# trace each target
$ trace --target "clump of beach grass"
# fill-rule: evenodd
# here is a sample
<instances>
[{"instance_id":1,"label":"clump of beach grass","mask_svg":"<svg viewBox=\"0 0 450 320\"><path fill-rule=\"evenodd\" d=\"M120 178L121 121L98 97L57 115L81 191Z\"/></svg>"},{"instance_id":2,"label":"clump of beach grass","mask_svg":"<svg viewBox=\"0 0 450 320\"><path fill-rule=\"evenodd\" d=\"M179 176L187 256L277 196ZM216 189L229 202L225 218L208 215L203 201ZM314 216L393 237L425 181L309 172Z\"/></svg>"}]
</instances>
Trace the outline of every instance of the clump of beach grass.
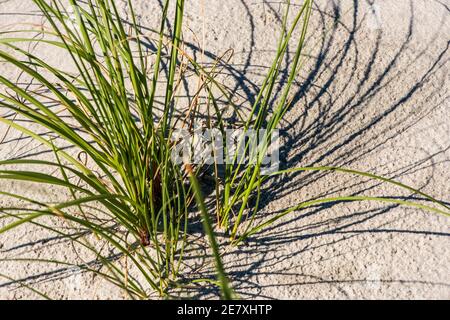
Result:
<instances>
[{"instance_id":1,"label":"clump of beach grass","mask_svg":"<svg viewBox=\"0 0 450 320\"><path fill-rule=\"evenodd\" d=\"M322 203L358 201L379 201L413 206L448 216L450 209L444 203L415 189L395 181L368 173L337 167L313 167L295 168L267 173L262 172L263 158L282 119L291 106L291 89L301 69L313 0L306 0L293 14L290 1L286 1L280 37L273 61L248 112L240 113L239 129L244 131L265 129L261 151L251 164L247 158L235 156L230 163L225 163L222 173L216 161L211 165L214 184L214 207L206 207L201 183L197 177L204 169L204 165L178 164L171 157L174 146L173 137L177 123L192 127L191 113L200 110L195 105L188 110L188 114L177 113L176 93L187 69L201 80L200 92L207 98L206 127L218 129L224 138L229 124L225 116L225 108L234 108L230 94L216 79L216 66L205 68L183 50L182 35L184 0L166 0L163 7L156 51L149 54L145 49L145 41L130 0L128 5L132 19L129 23L122 19L113 0L68 1L75 10L71 13L58 1L34 0L49 24L35 29L1 33L0 59L28 75L46 91L45 95L22 87L0 74L0 83L12 93L0 92L0 106L47 130L50 134L42 135L7 117L0 117L0 121L37 141L54 154L54 160L25 159L0 161L0 179L23 181L64 188L72 198L66 201L47 203L18 194L0 191L0 195L25 202L31 206L0 208L1 218L10 221L0 232L12 232L20 225L31 223L54 232L93 253L107 271L100 271L88 265L75 265L100 276L121 288L132 298L148 299L151 290L166 298L170 288L179 287L192 213L200 216L214 261L217 279L208 282L220 286L221 298L232 299L234 294L221 259L221 247L237 245L286 215ZM305 201L274 216L256 220L262 186L273 177L300 171L333 171L345 174L357 175L395 185L421 196L437 206L385 197L346 196ZM100 251L97 245L80 237L74 237L48 222L45 217L59 218L70 224L84 228L116 250L139 272L146 285L132 277L112 259ZM47 60L19 47L18 43L40 42L64 51L70 58L76 72L59 69ZM273 103L288 45L294 46L294 53L280 97ZM168 34L166 23L171 2L175 4L172 34ZM28 168L39 166L56 169L59 174L49 174ZM217 240L216 231L229 235L228 244ZM47 105L49 100L63 108L56 111ZM35 33L44 37L20 37L21 33ZM157 104L157 92L163 92L163 103ZM228 100L225 104L215 96L216 91ZM68 153L67 146L77 150L78 156ZM65 261L50 260L45 262L72 265ZM225 139L221 142L225 152L230 147ZM244 141L244 152L251 146ZM10 169L11 164L24 169ZM293 43L295 32L299 38Z\"/></svg>"}]
</instances>

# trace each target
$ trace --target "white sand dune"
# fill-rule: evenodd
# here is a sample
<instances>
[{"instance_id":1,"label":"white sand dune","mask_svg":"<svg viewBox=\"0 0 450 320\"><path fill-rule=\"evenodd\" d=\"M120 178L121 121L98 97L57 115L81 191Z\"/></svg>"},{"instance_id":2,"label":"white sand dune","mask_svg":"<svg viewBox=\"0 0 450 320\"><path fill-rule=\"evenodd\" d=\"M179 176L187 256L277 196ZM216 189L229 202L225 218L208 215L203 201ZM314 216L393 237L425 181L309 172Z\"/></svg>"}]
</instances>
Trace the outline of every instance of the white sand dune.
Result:
<instances>
[{"instance_id":1,"label":"white sand dune","mask_svg":"<svg viewBox=\"0 0 450 320\"><path fill-rule=\"evenodd\" d=\"M298 99L281 126L285 148L281 161L288 167L315 165L343 166L387 176L416 187L439 199L450 202L450 0L316 0L308 40L308 57L298 80ZM237 292L242 298L353 299L379 298L396 299L450 299L450 220L421 210L376 203L361 203L331 205L294 213L255 237L247 244L226 255L224 261ZM186 41L205 50L204 61L210 61L231 48L234 52L226 77L232 84L237 82L236 93L241 104L251 98L272 58L280 28L281 1L249 0L189 0L186 5ZM398 188L337 173L292 175L276 181L264 201L261 213L270 214L312 197L360 194L371 195L410 196ZM122 298L124 293L90 274L80 273L70 268L25 262L0 261L0 273L19 280L48 293L54 298ZM0 235L0 258L32 257L82 260L75 248L32 226L24 226L16 231ZM42 18L30 0L0 0L0 31L18 27L22 23L40 23ZM0 159L37 155L46 158L39 145L0 125ZM135 1L141 25L151 28L158 25L160 8L157 1ZM23 192L45 199L60 197L58 190L0 181L0 190ZM0 299L19 299L37 297L34 293L5 278L0 278ZM57 53L37 44L33 49L54 63L64 65L67 61ZM20 75L0 62L0 73L14 80ZM0 206L8 204L8 199L0 195ZM192 292L194 296L211 296L206 292ZM127 1L118 1L125 14Z\"/></svg>"}]
</instances>

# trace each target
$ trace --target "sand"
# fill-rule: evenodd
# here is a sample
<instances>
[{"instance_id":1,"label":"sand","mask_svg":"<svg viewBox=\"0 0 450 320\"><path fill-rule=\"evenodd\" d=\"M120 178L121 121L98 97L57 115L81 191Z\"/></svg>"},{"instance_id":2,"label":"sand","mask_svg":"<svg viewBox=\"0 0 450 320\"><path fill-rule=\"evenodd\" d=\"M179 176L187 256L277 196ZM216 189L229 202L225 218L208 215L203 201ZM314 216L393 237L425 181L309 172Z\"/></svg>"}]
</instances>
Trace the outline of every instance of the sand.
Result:
<instances>
[{"instance_id":1,"label":"sand","mask_svg":"<svg viewBox=\"0 0 450 320\"><path fill-rule=\"evenodd\" d=\"M284 167L328 165L343 166L387 176L416 187L444 201L450 201L450 121L449 88L450 2L446 0L387 0L381 1L317 0L309 32L307 58L296 89L298 98L281 126L284 147L280 158ZM331 205L294 213L250 240L247 244L229 251L223 259L237 293L243 298L296 299L450 299L450 219L420 210L371 202ZM225 75L232 84L238 82L236 94L241 104L251 98L273 56L283 6L277 1L243 0L189 0L186 5L186 41L205 49L205 62L231 49L235 51ZM275 181L265 192L261 215L271 215L312 197L345 195L410 196L398 188L342 174L309 174L288 175ZM53 298L80 299L123 298L123 292L93 276L72 268L25 262L0 261L0 273L46 292ZM80 261L79 252L69 244L31 226L24 226L14 232L0 235L0 258L47 257ZM0 0L0 28L26 22L39 23L42 19L30 0ZM0 125L0 137L7 136L0 148L0 159L6 159L37 154L45 158L39 145ZM151 28L157 26L160 9L157 1L136 1L135 6L140 23ZM56 189L44 189L0 180L0 190L18 191L48 199L62 196ZM35 298L36 294L5 278L0 278L0 299ZM61 55L44 47L31 48L59 64L67 63ZM214 291L195 290L189 293L193 297L214 297ZM14 71L0 63L1 74L16 80ZM0 205L9 204L9 200L0 195ZM116 1L125 12L125 1Z\"/></svg>"}]
</instances>

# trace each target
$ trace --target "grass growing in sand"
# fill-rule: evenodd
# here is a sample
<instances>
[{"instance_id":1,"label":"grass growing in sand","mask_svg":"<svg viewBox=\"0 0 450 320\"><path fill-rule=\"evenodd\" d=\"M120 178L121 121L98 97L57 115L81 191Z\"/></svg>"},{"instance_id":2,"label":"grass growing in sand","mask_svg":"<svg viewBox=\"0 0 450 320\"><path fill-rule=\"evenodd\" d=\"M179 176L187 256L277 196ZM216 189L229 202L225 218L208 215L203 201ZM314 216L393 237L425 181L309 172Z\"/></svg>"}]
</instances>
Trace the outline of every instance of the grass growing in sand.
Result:
<instances>
[{"instance_id":1,"label":"grass growing in sand","mask_svg":"<svg viewBox=\"0 0 450 320\"><path fill-rule=\"evenodd\" d=\"M280 37L274 59L249 111L243 112L235 108L231 94L216 78L219 72L217 64L207 68L196 62L183 48L182 32L184 0L165 0L155 52L150 54L145 50L146 42L130 2L131 22L122 20L113 0L89 0L85 3L71 0L72 13L58 1L34 0L47 20L48 26L35 29L1 33L0 58L3 62L14 66L40 84L40 92L23 88L0 74L0 82L8 90L0 93L0 106L47 130L51 134L41 135L6 117L0 117L0 121L29 136L48 148L54 155L54 161L33 159L0 161L0 179L21 180L64 188L72 196L66 202L46 203L17 194L0 191L2 197L14 198L28 205L22 207L0 208L1 218L9 221L0 233L8 232L25 223L32 223L64 237L91 252L105 268L99 270L89 265L53 260L43 262L75 266L97 274L121 288L132 298L146 299L153 291L166 298L172 289L184 285L183 264L193 216L200 216L215 264L217 279L208 282L220 287L221 297L228 300L234 297L221 257L222 247L235 245L286 215L322 203L358 201L380 201L412 206L449 216L450 208L441 202L409 186L378 176L345 168L327 167L296 168L263 174L261 156L249 165L246 158L235 158L233 164L225 164L222 173L217 162L207 165L179 165L170 157L175 146L172 138L178 125L192 129L196 114L206 119L206 127L218 129L224 137L230 124L245 131L266 129L261 154L265 154L273 134L291 105L291 88L301 68L305 43L313 0L307 0L293 12L287 0ZM275 216L256 219L262 185L275 176L300 171L331 171L362 176L398 186L423 197L436 206L386 197L346 196L305 201ZM65 51L77 72L62 71L43 58L20 48L17 44L39 42ZM188 72L196 76L200 84L195 98L204 97L206 108L201 108L197 98L185 113L179 113L177 93ZM295 51L280 98L273 102L288 44L294 45ZM67 233L56 225L48 222L47 217L61 219L69 225L88 229L95 237L95 242ZM214 182L213 207L206 207L201 183L197 177L209 169ZM138 271L140 281L98 247L100 241L105 242ZM166 25L170 4L175 4L175 14L170 35ZM57 169L58 174L51 174L29 169L38 166ZM225 113L232 108L240 118L231 124ZM218 241L216 235L217 229L230 236L228 242ZM21 32L39 34L44 38L20 37ZM50 102L61 107L57 111L48 106ZM77 151L77 156L67 152L68 146ZM162 102L157 99L158 92L163 92ZM298 40L292 44L293 34L298 34ZM10 169L12 165L24 169ZM223 140L224 149L229 147Z\"/></svg>"}]
</instances>

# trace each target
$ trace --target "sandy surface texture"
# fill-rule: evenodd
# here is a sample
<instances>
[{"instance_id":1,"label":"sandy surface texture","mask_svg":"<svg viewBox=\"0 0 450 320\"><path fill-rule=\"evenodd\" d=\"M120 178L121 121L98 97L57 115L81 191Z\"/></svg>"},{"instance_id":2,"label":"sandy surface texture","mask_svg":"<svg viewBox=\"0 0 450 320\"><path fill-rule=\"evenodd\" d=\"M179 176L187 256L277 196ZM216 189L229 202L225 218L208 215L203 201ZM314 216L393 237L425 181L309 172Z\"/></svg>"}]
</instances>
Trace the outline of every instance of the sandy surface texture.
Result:
<instances>
[{"instance_id":1,"label":"sandy surface texture","mask_svg":"<svg viewBox=\"0 0 450 320\"><path fill-rule=\"evenodd\" d=\"M450 201L450 75L450 0L316 0L309 33L303 72L299 75L295 89L295 103L280 126L283 142L281 161L284 168L317 165L343 166L383 175L413 186L444 201ZM224 256L224 261L237 293L244 298L293 299L411 299L450 299L450 220L421 210L374 202L331 204L293 213ZM233 55L223 77L235 86L237 103L244 105L253 99L258 86L273 57L281 24L282 1L250 0L188 0L186 4L185 40L191 47L205 50L199 58L209 62L232 48ZM4 260L28 257L67 259L81 263L85 257L70 244L34 226L24 226L14 232L0 235L0 299L19 299L36 297L36 293L19 286L13 279L47 292L54 298L123 298L124 293L94 276L69 267ZM344 195L398 196L401 200L412 195L395 187L340 173L300 173L277 178L264 191L261 215L268 216L310 198ZM0 0L0 29L19 28L19 23L41 23L42 17L30 0ZM43 158L49 156L38 144L0 125L0 160L34 155ZM27 193L46 200L64 196L57 189L0 181L0 190ZM135 1L139 22L150 30L158 26L161 8L158 1ZM67 60L57 52L38 45L29 49L44 55L55 64L64 65ZM11 79L23 79L14 70L0 63L0 74ZM214 292L195 290L189 293L194 297L212 297ZM126 1L118 1L126 19ZM10 200L0 196L0 206L8 205Z\"/></svg>"}]
</instances>

